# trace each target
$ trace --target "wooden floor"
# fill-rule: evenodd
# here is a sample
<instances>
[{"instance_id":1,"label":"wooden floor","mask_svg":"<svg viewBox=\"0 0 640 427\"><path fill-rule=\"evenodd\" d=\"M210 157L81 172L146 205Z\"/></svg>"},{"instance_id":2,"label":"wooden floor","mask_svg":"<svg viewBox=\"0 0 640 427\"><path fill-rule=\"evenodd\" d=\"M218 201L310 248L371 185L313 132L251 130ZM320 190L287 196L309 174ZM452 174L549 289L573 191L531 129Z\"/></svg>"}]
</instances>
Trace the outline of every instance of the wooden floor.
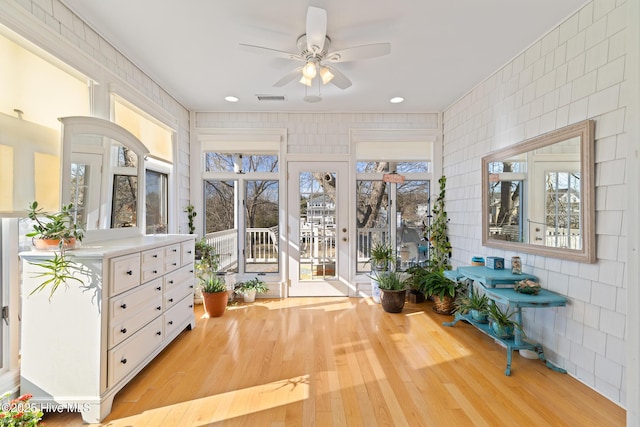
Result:
<instances>
[{"instance_id":1,"label":"wooden floor","mask_svg":"<svg viewBox=\"0 0 640 427\"><path fill-rule=\"evenodd\" d=\"M541 361L525 359L514 352L511 377L504 376L506 353L504 348L463 321L452 328L441 325L452 318L434 313L430 302L407 305L401 314L387 314L369 298L292 298L284 300L258 300L252 304L230 307L222 318L203 319L201 305L196 308L197 328L185 331L127 386L116 395L112 413L103 423L110 426L317 426L624 426L626 414L624 410L571 377L548 369ZM78 413L46 414L44 421L48 427L82 425Z\"/></svg>"}]
</instances>

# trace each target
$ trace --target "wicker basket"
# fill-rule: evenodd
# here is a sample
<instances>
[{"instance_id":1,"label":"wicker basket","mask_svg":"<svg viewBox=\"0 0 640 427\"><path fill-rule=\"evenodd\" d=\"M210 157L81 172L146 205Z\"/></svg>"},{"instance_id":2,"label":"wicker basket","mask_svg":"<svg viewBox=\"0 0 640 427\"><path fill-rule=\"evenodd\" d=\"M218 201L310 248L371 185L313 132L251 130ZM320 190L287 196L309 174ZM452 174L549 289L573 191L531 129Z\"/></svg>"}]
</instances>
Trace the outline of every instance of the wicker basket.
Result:
<instances>
[{"instance_id":1,"label":"wicker basket","mask_svg":"<svg viewBox=\"0 0 640 427\"><path fill-rule=\"evenodd\" d=\"M441 314L451 314L455 311L454 298L446 294L442 299L437 295L433 295L434 305L433 309L436 313Z\"/></svg>"}]
</instances>

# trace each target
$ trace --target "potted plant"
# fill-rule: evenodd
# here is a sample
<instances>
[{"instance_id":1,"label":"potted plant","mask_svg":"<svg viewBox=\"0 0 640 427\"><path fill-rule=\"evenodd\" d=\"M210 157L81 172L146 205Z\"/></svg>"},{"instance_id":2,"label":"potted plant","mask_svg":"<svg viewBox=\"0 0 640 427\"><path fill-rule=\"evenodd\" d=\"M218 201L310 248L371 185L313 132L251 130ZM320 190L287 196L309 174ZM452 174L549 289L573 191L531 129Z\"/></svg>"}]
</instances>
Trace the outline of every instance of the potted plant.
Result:
<instances>
[{"instance_id":1,"label":"potted plant","mask_svg":"<svg viewBox=\"0 0 640 427\"><path fill-rule=\"evenodd\" d=\"M33 231L25 235L32 238L36 249L47 250L54 250L53 258L48 258L33 264L40 267L42 271L35 276L44 280L30 294L43 290L50 286L50 300L59 286L73 280L83 284L82 280L74 276L74 272L79 269L76 263L67 255L66 250L75 247L83 238L83 231L74 220L72 204L64 205L59 213L47 213L38 207L38 201L33 201L29 207L28 217L33 221Z\"/></svg>"},{"instance_id":2,"label":"potted plant","mask_svg":"<svg viewBox=\"0 0 640 427\"><path fill-rule=\"evenodd\" d=\"M383 271L375 273L376 279L379 285L381 293L381 305L386 312L393 313L397 313L401 312L404 306L406 297L406 285L400 272L394 271Z\"/></svg>"},{"instance_id":3,"label":"potted plant","mask_svg":"<svg viewBox=\"0 0 640 427\"><path fill-rule=\"evenodd\" d=\"M370 276L371 280L372 294L373 301L380 304L380 288L377 279L377 272L388 271L394 263L393 248L389 242L385 241L373 243L371 248L369 262L371 266L372 275Z\"/></svg>"},{"instance_id":4,"label":"potted plant","mask_svg":"<svg viewBox=\"0 0 640 427\"><path fill-rule=\"evenodd\" d=\"M417 264L408 268L406 272L409 276L406 281L406 283L409 289L409 296L410 302L415 303L420 303L425 301L425 295L422 289L422 284L424 281L425 276L430 272L425 265L421 264Z\"/></svg>"},{"instance_id":5,"label":"potted plant","mask_svg":"<svg viewBox=\"0 0 640 427\"><path fill-rule=\"evenodd\" d=\"M196 277L200 280L200 285L196 288L201 294L205 310L210 317L218 317L223 314L229 299L229 297L223 277L219 276L217 272L219 264L219 256L216 252L214 247L203 238L196 242L196 247L200 250L199 257L195 263Z\"/></svg>"},{"instance_id":6,"label":"potted plant","mask_svg":"<svg viewBox=\"0 0 640 427\"><path fill-rule=\"evenodd\" d=\"M61 250L74 248L76 243L82 241L83 237L83 231L75 221L73 213L73 204L63 205L60 212L52 213L45 212L38 206L38 202L34 201L29 205L28 218L34 222L32 226L33 231L25 235L31 238L36 249L51 250L59 249Z\"/></svg>"},{"instance_id":7,"label":"potted plant","mask_svg":"<svg viewBox=\"0 0 640 427\"><path fill-rule=\"evenodd\" d=\"M507 308L503 310L499 305L492 301L488 309L488 316L491 329L498 338L509 339L513 337L516 328L524 335L521 325L511 318L516 312Z\"/></svg>"},{"instance_id":8,"label":"potted plant","mask_svg":"<svg viewBox=\"0 0 640 427\"><path fill-rule=\"evenodd\" d=\"M223 315L225 311L228 302L229 296L223 277L214 273L204 279L201 283L203 302L205 311L209 317L219 317Z\"/></svg>"},{"instance_id":9,"label":"potted plant","mask_svg":"<svg viewBox=\"0 0 640 427\"><path fill-rule=\"evenodd\" d=\"M456 313L464 314L469 313L473 321L480 323L487 323L488 319L488 314L490 302L489 298L485 294L481 294L472 288L471 289L469 295L462 295L456 299L455 305L456 307Z\"/></svg>"},{"instance_id":10,"label":"potted plant","mask_svg":"<svg viewBox=\"0 0 640 427\"><path fill-rule=\"evenodd\" d=\"M266 293L269 289L267 285L261 280L256 277L255 278L242 282L238 283L235 288L235 291L242 294L245 302L254 302L257 293Z\"/></svg>"},{"instance_id":11,"label":"potted plant","mask_svg":"<svg viewBox=\"0 0 640 427\"><path fill-rule=\"evenodd\" d=\"M433 310L440 314L451 314L454 310L454 303L458 286L458 284L444 276L443 271L438 270L427 272L422 279L421 288L425 295L432 296L435 304Z\"/></svg>"}]
</instances>

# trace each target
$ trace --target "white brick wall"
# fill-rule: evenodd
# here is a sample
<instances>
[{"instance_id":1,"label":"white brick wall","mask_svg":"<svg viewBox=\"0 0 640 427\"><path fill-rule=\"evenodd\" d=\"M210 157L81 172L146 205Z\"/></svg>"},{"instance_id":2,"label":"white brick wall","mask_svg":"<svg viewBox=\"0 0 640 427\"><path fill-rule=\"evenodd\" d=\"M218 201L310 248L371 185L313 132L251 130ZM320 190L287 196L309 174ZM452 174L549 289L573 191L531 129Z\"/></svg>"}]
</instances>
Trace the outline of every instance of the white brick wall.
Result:
<instances>
[{"instance_id":1,"label":"white brick wall","mask_svg":"<svg viewBox=\"0 0 640 427\"><path fill-rule=\"evenodd\" d=\"M481 246L481 201L479 184L481 157L491 151L588 118L596 120L596 203L597 263L585 264L522 254L524 270L537 275L544 287L568 296L568 307L560 309L524 310L528 337L542 343L550 359L567 369L569 373L614 401L624 405L626 393L623 377L625 362L626 283L624 277L627 244L625 222L626 162L625 109L629 101L625 92L625 1L595 0L560 24L446 110L443 117L444 150L444 172L448 181L447 206L451 220L450 231L455 265L467 265L472 255L496 255L508 258L513 254Z\"/></svg>"}]
</instances>

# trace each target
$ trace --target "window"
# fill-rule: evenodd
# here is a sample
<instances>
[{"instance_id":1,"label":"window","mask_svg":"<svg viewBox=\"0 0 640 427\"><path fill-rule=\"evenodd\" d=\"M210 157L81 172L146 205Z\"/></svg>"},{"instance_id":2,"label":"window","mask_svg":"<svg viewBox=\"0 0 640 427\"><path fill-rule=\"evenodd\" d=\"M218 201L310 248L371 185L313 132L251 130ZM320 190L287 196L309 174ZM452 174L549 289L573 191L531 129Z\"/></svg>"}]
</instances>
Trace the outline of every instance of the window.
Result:
<instances>
[{"instance_id":1,"label":"window","mask_svg":"<svg viewBox=\"0 0 640 427\"><path fill-rule=\"evenodd\" d=\"M546 188L545 205L545 246L575 249L581 249L581 233L580 212L581 206L580 183L580 172L546 172L545 177Z\"/></svg>"},{"instance_id":2,"label":"window","mask_svg":"<svg viewBox=\"0 0 640 427\"><path fill-rule=\"evenodd\" d=\"M147 169L145 173L145 186L146 234L166 234L168 231L168 176L167 174Z\"/></svg>"},{"instance_id":3,"label":"window","mask_svg":"<svg viewBox=\"0 0 640 427\"><path fill-rule=\"evenodd\" d=\"M429 168L429 163L425 161L409 162L368 162L357 162L356 200L357 254L356 271L360 273L370 271L369 259L372 246L381 242L388 242L395 246L397 267L403 270L411 266L425 261L428 256L428 246L423 235L423 230L429 219L429 180L425 179ZM385 182L384 177L389 171L402 175L403 179L400 183Z\"/></svg>"},{"instance_id":4,"label":"window","mask_svg":"<svg viewBox=\"0 0 640 427\"><path fill-rule=\"evenodd\" d=\"M279 272L279 252L278 247L279 225L279 202L278 155L268 153L252 153L248 154L216 152L204 152L205 178L203 183L204 195L204 207L205 237L215 248L220 257L220 271L265 274Z\"/></svg>"}]
</instances>

